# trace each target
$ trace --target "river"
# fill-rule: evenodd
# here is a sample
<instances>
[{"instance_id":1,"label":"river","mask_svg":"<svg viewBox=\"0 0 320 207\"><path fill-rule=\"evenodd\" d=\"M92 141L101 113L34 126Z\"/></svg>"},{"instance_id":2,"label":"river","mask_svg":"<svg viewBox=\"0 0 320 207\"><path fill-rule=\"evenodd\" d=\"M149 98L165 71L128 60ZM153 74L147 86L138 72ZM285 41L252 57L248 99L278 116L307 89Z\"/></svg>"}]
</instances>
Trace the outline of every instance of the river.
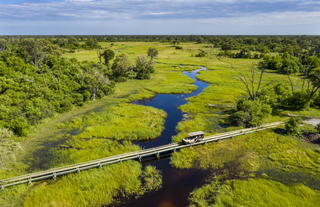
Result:
<instances>
[{"instance_id":1,"label":"river","mask_svg":"<svg viewBox=\"0 0 320 207\"><path fill-rule=\"evenodd\" d=\"M137 199L131 199L124 201L117 205L119 207L184 207L188 205L188 198L190 193L196 188L204 184L209 172L197 169L179 169L175 168L170 165L170 160L169 157L143 163L143 165L152 165L162 172L163 183L161 188L157 191L148 193ZM165 121L165 127L160 136L153 140L149 141L144 141L134 142L143 148L148 148L171 143L172 142L171 137L177 134L176 129L178 123L183 120L184 113L178 109L178 107L187 103L187 98L195 96L202 92L208 85L208 84L197 79L196 76L199 71L207 69L204 67L190 72L183 72L183 74L195 80L194 85L196 85L197 89L191 93L187 94L158 94L150 99L135 101L134 103L139 105L150 106L163 110L168 114Z\"/></svg>"}]
</instances>

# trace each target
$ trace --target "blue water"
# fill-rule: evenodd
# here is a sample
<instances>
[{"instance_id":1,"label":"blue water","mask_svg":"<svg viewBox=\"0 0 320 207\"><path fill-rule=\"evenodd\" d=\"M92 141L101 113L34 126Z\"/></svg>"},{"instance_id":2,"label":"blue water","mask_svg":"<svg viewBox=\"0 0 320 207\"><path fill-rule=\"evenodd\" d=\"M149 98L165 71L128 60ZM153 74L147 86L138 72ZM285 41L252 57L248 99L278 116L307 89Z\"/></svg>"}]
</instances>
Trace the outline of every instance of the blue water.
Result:
<instances>
[{"instance_id":1,"label":"blue water","mask_svg":"<svg viewBox=\"0 0 320 207\"><path fill-rule=\"evenodd\" d=\"M144 148L154 147L162 145L171 143L171 137L177 134L176 129L177 124L183 119L183 115L184 113L179 110L178 107L187 103L187 98L192 97L197 95L204 89L209 85L203 81L199 81L196 77L199 71L206 69L203 67L199 69L191 72L182 72L186 75L194 80L195 80L194 85L196 85L197 89L191 93L187 94L159 94L150 99L140 100L133 102L136 104L147 106L151 106L165 111L167 114L164 127L165 127L160 136L153 140L149 141L144 141L134 142Z\"/></svg>"},{"instance_id":2,"label":"blue water","mask_svg":"<svg viewBox=\"0 0 320 207\"><path fill-rule=\"evenodd\" d=\"M173 168L170 164L170 158L155 160L147 163L143 163L143 166L152 165L161 171L162 179L163 183L161 188L158 191L150 192L137 199L133 198L122 202L116 206L127 207L184 207L188 205L188 198L190 193L196 188L204 184L209 172L197 169L179 169ZM154 140L139 142L134 142L144 148L155 147L161 145L171 143L171 137L177 134L176 129L177 124L183 119L183 113L178 108L178 107L187 103L186 99L197 95L206 88L208 84L197 79L196 76L198 72L205 69L204 67L191 72L184 72L182 73L195 80L194 85L196 85L197 89L191 93L187 94L159 94L150 99L136 101L135 104L150 106L163 110L167 113L167 117L165 121L165 128L160 136Z\"/></svg>"}]
</instances>

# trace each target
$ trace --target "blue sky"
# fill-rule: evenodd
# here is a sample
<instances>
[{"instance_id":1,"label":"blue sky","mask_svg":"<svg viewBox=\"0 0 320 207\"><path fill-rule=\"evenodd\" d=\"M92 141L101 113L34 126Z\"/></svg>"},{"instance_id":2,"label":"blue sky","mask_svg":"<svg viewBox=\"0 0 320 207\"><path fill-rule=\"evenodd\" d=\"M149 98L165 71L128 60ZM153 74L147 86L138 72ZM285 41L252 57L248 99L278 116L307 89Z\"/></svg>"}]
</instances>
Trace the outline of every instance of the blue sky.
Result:
<instances>
[{"instance_id":1,"label":"blue sky","mask_svg":"<svg viewBox=\"0 0 320 207\"><path fill-rule=\"evenodd\" d=\"M0 34L45 34L116 34L236 34L320 34L320 0L37 0L0 0Z\"/></svg>"}]
</instances>

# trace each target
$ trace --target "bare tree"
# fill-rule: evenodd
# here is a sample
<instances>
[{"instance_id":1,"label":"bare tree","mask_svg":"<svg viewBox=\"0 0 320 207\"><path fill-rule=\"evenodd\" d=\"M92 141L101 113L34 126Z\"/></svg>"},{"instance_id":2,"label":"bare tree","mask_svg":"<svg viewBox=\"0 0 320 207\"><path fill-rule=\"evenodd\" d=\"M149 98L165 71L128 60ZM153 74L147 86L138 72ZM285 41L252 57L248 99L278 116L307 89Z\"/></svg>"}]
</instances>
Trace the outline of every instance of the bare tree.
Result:
<instances>
[{"instance_id":1,"label":"bare tree","mask_svg":"<svg viewBox=\"0 0 320 207\"><path fill-rule=\"evenodd\" d=\"M250 74L244 74L240 72L239 75L239 79L243 84L245 87L246 88L242 88L248 95L251 100L255 100L262 88L263 76L265 72L266 69L265 68L260 66L258 67L254 63L250 69ZM257 68L259 68L260 74L258 80L256 80L256 76Z\"/></svg>"}]
</instances>

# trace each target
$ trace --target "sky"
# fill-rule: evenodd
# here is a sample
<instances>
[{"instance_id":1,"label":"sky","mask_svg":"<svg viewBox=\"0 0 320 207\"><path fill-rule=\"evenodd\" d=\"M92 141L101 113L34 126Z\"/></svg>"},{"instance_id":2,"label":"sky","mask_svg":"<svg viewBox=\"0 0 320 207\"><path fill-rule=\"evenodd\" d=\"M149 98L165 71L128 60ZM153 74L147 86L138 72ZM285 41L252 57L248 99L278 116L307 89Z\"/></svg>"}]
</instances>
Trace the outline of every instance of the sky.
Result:
<instances>
[{"instance_id":1,"label":"sky","mask_svg":"<svg viewBox=\"0 0 320 207\"><path fill-rule=\"evenodd\" d=\"M320 35L320 0L36 0L0 0L0 35L98 35L143 34L172 34L181 35L185 34L224 35Z\"/></svg>"}]
</instances>

